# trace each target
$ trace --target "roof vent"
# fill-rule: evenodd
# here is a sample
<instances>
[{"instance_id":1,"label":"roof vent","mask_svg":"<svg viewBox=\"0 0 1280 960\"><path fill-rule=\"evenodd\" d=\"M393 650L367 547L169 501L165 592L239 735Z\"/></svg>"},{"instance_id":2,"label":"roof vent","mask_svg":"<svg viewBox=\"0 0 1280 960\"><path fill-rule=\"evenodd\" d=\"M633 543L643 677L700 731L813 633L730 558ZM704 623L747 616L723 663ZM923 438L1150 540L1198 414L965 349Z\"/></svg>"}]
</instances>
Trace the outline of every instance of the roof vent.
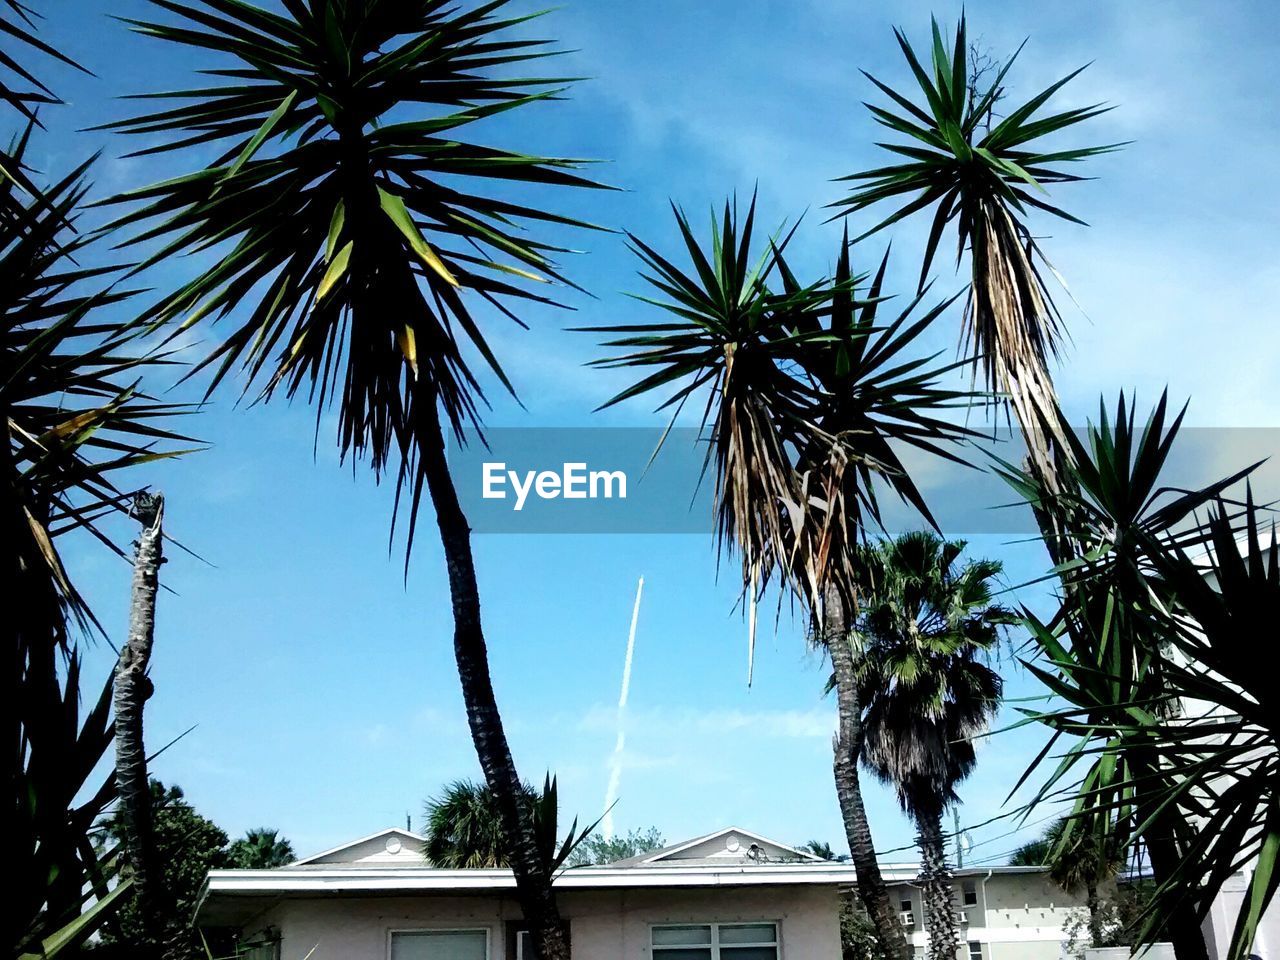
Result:
<instances>
[{"instance_id":1,"label":"roof vent","mask_svg":"<svg viewBox=\"0 0 1280 960\"><path fill-rule=\"evenodd\" d=\"M402 849L402 844L400 839L394 835L387 838L385 845L386 853L393 855L399 854Z\"/></svg>"}]
</instances>

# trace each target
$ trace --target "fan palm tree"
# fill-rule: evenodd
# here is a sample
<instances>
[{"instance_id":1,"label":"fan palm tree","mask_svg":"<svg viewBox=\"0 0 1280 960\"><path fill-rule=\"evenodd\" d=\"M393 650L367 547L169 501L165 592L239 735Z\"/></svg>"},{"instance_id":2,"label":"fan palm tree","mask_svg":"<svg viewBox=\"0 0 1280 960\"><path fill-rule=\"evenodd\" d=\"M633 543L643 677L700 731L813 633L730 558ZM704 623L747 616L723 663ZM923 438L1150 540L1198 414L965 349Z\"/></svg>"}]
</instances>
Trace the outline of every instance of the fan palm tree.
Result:
<instances>
[{"instance_id":1,"label":"fan palm tree","mask_svg":"<svg viewBox=\"0 0 1280 960\"><path fill-rule=\"evenodd\" d=\"M949 49L935 19L932 24L931 71L926 68L900 29L894 34L920 91L914 98L899 92L869 74L864 75L893 103L887 108L867 104L877 123L908 139L907 143L880 143L897 161L841 178L859 184L849 196L833 205L846 215L889 201L902 205L861 235L867 237L925 209L934 211L919 277L923 286L949 223L955 222L957 267L968 250L971 281L962 337L970 358L990 390L1004 392L1022 426L1035 470L1050 478L1056 469L1050 441L1058 439L1055 392L1049 362L1056 357L1063 332L1060 314L1043 274L1052 270L1030 228L1029 216L1037 211L1078 224L1083 221L1048 201L1045 186L1083 180L1065 166L1117 149L1121 144L1062 148L1041 146L1042 140L1110 110L1104 103L1047 114L1042 109L1080 70L1056 82L998 119L993 111L1005 94L1004 81L1018 54L1012 55L989 82L969 74L967 26L962 16Z\"/></svg>"},{"instance_id":2,"label":"fan palm tree","mask_svg":"<svg viewBox=\"0 0 1280 960\"><path fill-rule=\"evenodd\" d=\"M477 305L514 320L520 304L550 302L540 290L563 278L550 258L561 248L532 229L585 225L517 200L516 187L597 186L574 172L575 161L526 155L467 140L468 124L556 97L564 82L512 75L511 69L551 55L546 43L514 30L528 17L504 16L507 0L457 4L440 0L284 0L277 10L235 0L154 1L173 22L134 22L135 30L214 61L213 81L203 88L145 94L177 104L107 126L149 139L139 155L171 153L195 164L191 172L113 199L129 208L112 228L134 227L133 242L158 241L140 269L198 249L213 254L196 278L161 297L141 318L177 333L204 319L234 315L235 326L199 367L212 370L210 393L239 365L265 398L302 392L316 401L317 418L331 400L338 406L338 443L344 457L368 458L377 477L395 474L399 505L408 507L406 561L424 491L432 502L446 560L454 617L454 650L475 749L503 817L519 898L544 959L568 957L567 938L500 716L491 681L469 530L445 457L446 431L462 439L476 427L485 397L474 357L508 390L512 386L489 344Z\"/></svg>"},{"instance_id":3,"label":"fan palm tree","mask_svg":"<svg viewBox=\"0 0 1280 960\"><path fill-rule=\"evenodd\" d=\"M910 532L865 550L868 581L850 642L860 648L858 678L864 711L863 763L877 778L893 787L904 811L916 822L921 856L920 883L925 901L930 960L953 960L958 947L952 877L946 862L942 815L956 799L955 786L969 775L977 762L972 739L985 732L998 707L1003 681L985 661L999 641L1001 628L1018 620L1015 614L993 600L994 582L1002 570L999 561L975 560L959 565L965 542L944 540L931 532Z\"/></svg>"},{"instance_id":4,"label":"fan palm tree","mask_svg":"<svg viewBox=\"0 0 1280 960\"><path fill-rule=\"evenodd\" d=\"M825 841L811 840L799 846L800 850L811 854L823 860L830 861L837 861L839 858L829 843Z\"/></svg>"},{"instance_id":5,"label":"fan palm tree","mask_svg":"<svg viewBox=\"0 0 1280 960\"><path fill-rule=\"evenodd\" d=\"M1037 866L1044 865L1050 868L1049 877L1060 887L1069 892L1085 890L1091 943L1094 947L1103 946L1103 938L1100 888L1115 879L1125 862L1124 851L1115 845L1114 836L1099 836L1083 829L1068 817L1061 817L1052 822L1041 837L1019 848L1010 858L1010 865Z\"/></svg>"},{"instance_id":6,"label":"fan palm tree","mask_svg":"<svg viewBox=\"0 0 1280 960\"><path fill-rule=\"evenodd\" d=\"M287 865L295 861L296 856L290 842L285 838L280 836L278 830L265 828L255 828L247 831L245 836L233 842L228 848L227 859L232 867L240 869L270 869Z\"/></svg>"},{"instance_id":7,"label":"fan palm tree","mask_svg":"<svg viewBox=\"0 0 1280 960\"><path fill-rule=\"evenodd\" d=\"M427 841L423 854L431 865L445 868L464 869L506 867L512 864L512 845L501 816L501 805L493 790L486 785L462 780L448 784L441 796L428 802L426 811ZM520 785L525 801L533 812L534 830L540 855L552 871L559 870L598 824L598 820L579 833L576 817L563 839L558 836L558 791L556 779L548 776L540 793L527 783Z\"/></svg>"},{"instance_id":8,"label":"fan palm tree","mask_svg":"<svg viewBox=\"0 0 1280 960\"><path fill-rule=\"evenodd\" d=\"M504 841L501 817L493 792L485 785L461 780L448 784L440 796L428 801L425 818L427 840L423 855L431 865L445 868L490 868L508 866L507 845ZM530 785L522 784L526 800L531 804L537 796Z\"/></svg>"},{"instance_id":9,"label":"fan palm tree","mask_svg":"<svg viewBox=\"0 0 1280 960\"><path fill-rule=\"evenodd\" d=\"M672 391L661 406L678 411L690 399L707 395L703 429L715 491L715 521L719 542L739 559L743 589L750 609L749 650L754 640L755 605L768 583L778 581L797 596L812 621L815 640L831 653L838 680L839 721L833 770L860 893L887 952L905 958L908 948L878 869L857 775L860 709L848 643L842 643L856 599L856 547L865 526L878 518L877 484L927 514L927 507L899 456L904 446L947 457L944 444L968 433L945 418L946 409L969 399L936 383L949 368L909 354L918 337L948 305L948 300L916 314L925 293L918 294L887 321L880 315L887 256L871 279L852 275L847 239L841 243L834 277L802 284L784 255L793 231L782 231L759 252L753 249L754 199L744 219L728 202L707 243L700 243L682 210L674 213L689 268L683 268L635 235L629 239L657 296L640 298L669 314L661 322L591 329L616 336L600 366L641 369L644 376L605 405L661 389Z\"/></svg>"}]
</instances>

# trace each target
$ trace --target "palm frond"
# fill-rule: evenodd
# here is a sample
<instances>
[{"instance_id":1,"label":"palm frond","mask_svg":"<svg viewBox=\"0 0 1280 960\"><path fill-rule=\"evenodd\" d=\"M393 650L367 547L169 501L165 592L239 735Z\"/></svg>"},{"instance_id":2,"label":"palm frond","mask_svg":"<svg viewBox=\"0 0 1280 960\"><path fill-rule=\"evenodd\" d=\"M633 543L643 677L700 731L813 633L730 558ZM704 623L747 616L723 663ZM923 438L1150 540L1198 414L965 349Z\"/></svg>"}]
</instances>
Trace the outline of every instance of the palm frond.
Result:
<instances>
[{"instance_id":1,"label":"palm frond","mask_svg":"<svg viewBox=\"0 0 1280 960\"><path fill-rule=\"evenodd\" d=\"M210 393L238 366L265 396L304 393L321 409L337 402L341 453L369 458L378 477L398 458L398 483L416 509L424 483L415 465L422 443L432 443L437 404L458 436L477 423L486 398L472 355L508 390L515 390L490 346L477 305L513 319L521 303L550 303L548 283L570 284L552 258L563 250L531 229L588 224L505 198L507 185L599 187L579 173L581 161L521 153L471 142L464 136L472 123L558 96L568 79L504 75L553 54L544 41L524 39L504 0L474 5L331 0L309 5L289 3L280 12L232 0L203 0L191 5L153 0L169 19L132 22L134 30L220 64L209 87L146 94L174 105L105 125L106 129L147 138L145 154L168 152L191 159L215 156L187 174L117 196L110 203L128 208L110 227L132 229L129 243L159 242L139 270L192 251L211 251L211 266L143 312L142 320L178 334L203 320L233 319L234 327L196 370L210 370Z\"/></svg>"},{"instance_id":2,"label":"palm frond","mask_svg":"<svg viewBox=\"0 0 1280 960\"><path fill-rule=\"evenodd\" d=\"M867 74L872 83L893 102L888 108L867 104L877 123L912 142L880 144L900 161L840 178L855 185L852 194L832 205L842 217L888 202L901 204L858 238L877 233L923 210L934 211L918 283L923 289L947 226L955 223L957 267L968 249L972 279L961 340L968 357L980 370L988 390L1004 392L1022 424L1037 469L1051 474L1054 468L1049 443L1057 437L1056 398L1049 368L1063 335L1061 316L1045 279L1045 271L1055 273L1027 224L1033 210L1078 223L1079 219L1044 200L1046 185L1082 180L1065 167L1117 149L1121 143L1064 150L1040 146L1041 141L1110 110L1104 103L1045 115L1042 109L1080 70L1058 81L995 122L993 109L1004 93L1005 79L1016 53L989 84L978 86L966 75L967 27L962 16L951 48L942 43L938 23L933 21L932 71L927 70L900 29L894 33L918 88L914 99Z\"/></svg>"}]
</instances>

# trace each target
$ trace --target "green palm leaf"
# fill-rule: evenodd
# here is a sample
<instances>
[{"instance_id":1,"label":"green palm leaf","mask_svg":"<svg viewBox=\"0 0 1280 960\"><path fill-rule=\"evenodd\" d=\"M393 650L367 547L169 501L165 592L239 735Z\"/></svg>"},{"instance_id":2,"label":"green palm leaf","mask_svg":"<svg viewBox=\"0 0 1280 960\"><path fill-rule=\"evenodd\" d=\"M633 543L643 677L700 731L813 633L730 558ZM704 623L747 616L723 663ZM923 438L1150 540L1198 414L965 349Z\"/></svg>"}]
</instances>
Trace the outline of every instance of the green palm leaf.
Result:
<instances>
[{"instance_id":1,"label":"green palm leaf","mask_svg":"<svg viewBox=\"0 0 1280 960\"><path fill-rule=\"evenodd\" d=\"M361 2L286 3L280 13L235 0L205 0L191 5L154 0L170 19L130 22L138 32L210 57L216 82L204 88L145 94L175 105L105 125L104 129L148 137L147 153L168 151L216 158L195 172L114 197L109 203L129 208L110 228L133 228L130 243L159 242L138 269L196 250L212 252L211 266L149 307L141 319L177 334L204 319L234 321L219 347L195 369L210 369L210 393L237 366L267 395L307 391L320 408L337 401L341 452L369 458L379 477L395 459L415 505L422 490L415 458L432 433L438 405L455 434L477 425L486 398L473 356L508 390L515 391L489 342L477 305L490 306L511 318L520 302L552 303L540 289L552 282L571 285L551 258L564 250L535 231L542 226L589 226L574 219L507 199L504 184L598 188L578 172L581 161L530 155L468 141L467 127L479 120L557 96L567 79L497 75L553 55L545 41L524 39L511 30L527 17L504 17L506 0L462 7L431 0L392 4Z\"/></svg>"},{"instance_id":2,"label":"green palm leaf","mask_svg":"<svg viewBox=\"0 0 1280 960\"><path fill-rule=\"evenodd\" d=\"M1056 434L1055 394L1049 367L1063 334L1060 314L1042 272L1051 269L1028 226L1027 215L1032 208L1078 223L1079 219L1045 201L1045 186L1082 179L1063 167L1119 148L1119 143L1062 151L1041 147L1038 142L1111 109L1103 103L1041 117L1040 110L1079 70L1060 80L1009 113L992 128L995 105L1003 95L1005 77L1017 54L1008 60L991 83L981 86L967 75L968 30L962 16L949 50L934 20L930 72L900 30L894 33L919 89L915 99L868 75L873 84L893 102L889 109L867 104L877 123L916 142L911 145L879 144L908 161L852 174L840 179L857 185L851 194L831 206L845 216L888 202L898 206L860 236L867 237L923 210L934 209L918 282L923 289L946 229L954 223L957 245L957 267L968 249L972 279L962 338L970 361L981 368L986 387L1006 394L1028 437L1037 468L1050 474L1054 468L1048 444Z\"/></svg>"}]
</instances>

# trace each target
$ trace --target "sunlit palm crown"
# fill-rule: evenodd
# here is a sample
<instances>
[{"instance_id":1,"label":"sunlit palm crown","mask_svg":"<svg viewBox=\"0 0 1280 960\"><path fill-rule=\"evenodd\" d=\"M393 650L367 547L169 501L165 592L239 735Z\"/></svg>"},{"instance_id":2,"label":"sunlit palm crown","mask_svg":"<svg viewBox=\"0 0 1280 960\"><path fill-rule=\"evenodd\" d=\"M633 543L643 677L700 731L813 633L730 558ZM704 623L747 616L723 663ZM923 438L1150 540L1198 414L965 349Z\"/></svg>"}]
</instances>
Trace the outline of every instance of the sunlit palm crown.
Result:
<instances>
[{"instance_id":1,"label":"sunlit palm crown","mask_svg":"<svg viewBox=\"0 0 1280 960\"><path fill-rule=\"evenodd\" d=\"M594 186L573 172L574 161L531 156L467 142L462 129L480 119L556 95L560 81L537 77L497 77L505 68L549 56L545 41L523 38L520 18L499 18L505 0L471 6L430 0L284 0L280 14L235 0L204 0L192 5L154 0L175 22L132 22L136 31L213 56L212 85L143 96L177 102L170 108L107 125L153 142L136 155L178 151L201 163L192 173L114 198L132 207L119 223L138 227L131 242L162 241L147 264L178 254L212 251L211 267L151 307L145 319L188 327L205 317L234 316L235 325L203 365L217 363L210 391L236 363L264 379L266 394L282 384L290 395L305 385L319 405L339 401L341 449L369 454L380 473L394 444L400 449L402 480L413 476L411 460L438 401L457 432L474 420L484 392L463 353L474 352L509 386L473 311L483 301L514 319L514 301L545 299L533 290L561 277L548 257L559 249L526 228L575 221L504 198L503 183Z\"/></svg>"},{"instance_id":2,"label":"sunlit palm crown","mask_svg":"<svg viewBox=\"0 0 1280 960\"><path fill-rule=\"evenodd\" d=\"M985 661L999 641L1001 627L1017 621L1015 614L993 600L993 582L1002 568L998 562L978 559L960 566L957 562L965 546L963 541L945 541L930 532L908 533L863 551L863 598L853 640L861 647L858 678L866 710L864 763L880 778L896 787L902 806L915 814L935 814L955 798L954 785L970 773L976 760L972 738L982 733L995 713L1002 689L1002 679Z\"/></svg>"},{"instance_id":3,"label":"sunlit palm crown","mask_svg":"<svg viewBox=\"0 0 1280 960\"><path fill-rule=\"evenodd\" d=\"M922 210L934 209L919 280L923 287L947 225L956 222L956 264L969 251L973 281L967 306L965 337L970 358L982 368L987 387L1008 393L1025 428L1038 426L1038 419L1053 416L1054 392L1047 364L1055 354L1061 334L1060 317L1041 270L1051 269L1027 226L1027 215L1037 210L1078 223L1078 218L1046 200L1045 185L1083 180L1063 167L1118 148L1119 144L1063 149L1040 147L1041 140L1111 109L1101 103L1041 116L1041 111L1079 69L1015 108L1006 109L1004 80L1018 53L1001 66L991 80L973 71L966 25L962 17L950 49L933 21L931 71L927 70L901 31L894 32L920 92L914 99L865 74L892 103L888 108L866 104L878 123L909 141L878 144L902 161L852 174L841 179L861 183L847 198L832 205L848 215L887 201L902 201L898 209L861 234L866 237Z\"/></svg>"},{"instance_id":4,"label":"sunlit palm crown","mask_svg":"<svg viewBox=\"0 0 1280 960\"><path fill-rule=\"evenodd\" d=\"M643 266L642 276L660 296L638 298L670 314L666 321L589 329L622 336L605 344L618 352L598 364L652 370L607 403L612 404L656 390L671 389L659 409L681 410L690 399L704 406L702 419L716 491L717 524L722 544L741 553L743 583L756 597L771 576L780 575L820 606L822 590L846 571L850 545L862 529L864 518L880 515L871 479L876 478L927 516L927 506L899 458L899 443L954 457L942 446L969 433L946 419L946 409L967 402L969 396L937 385L949 366L907 354L921 332L947 308L948 300L914 316L923 294L906 303L888 323L879 318L885 262L872 279L852 275L847 241L841 241L835 276L803 283L784 257L794 226L754 251L755 201L740 223L735 205L726 204L719 222L713 216L708 244L700 243L682 210L674 212L690 267L682 268L637 236L629 239Z\"/></svg>"}]
</instances>

